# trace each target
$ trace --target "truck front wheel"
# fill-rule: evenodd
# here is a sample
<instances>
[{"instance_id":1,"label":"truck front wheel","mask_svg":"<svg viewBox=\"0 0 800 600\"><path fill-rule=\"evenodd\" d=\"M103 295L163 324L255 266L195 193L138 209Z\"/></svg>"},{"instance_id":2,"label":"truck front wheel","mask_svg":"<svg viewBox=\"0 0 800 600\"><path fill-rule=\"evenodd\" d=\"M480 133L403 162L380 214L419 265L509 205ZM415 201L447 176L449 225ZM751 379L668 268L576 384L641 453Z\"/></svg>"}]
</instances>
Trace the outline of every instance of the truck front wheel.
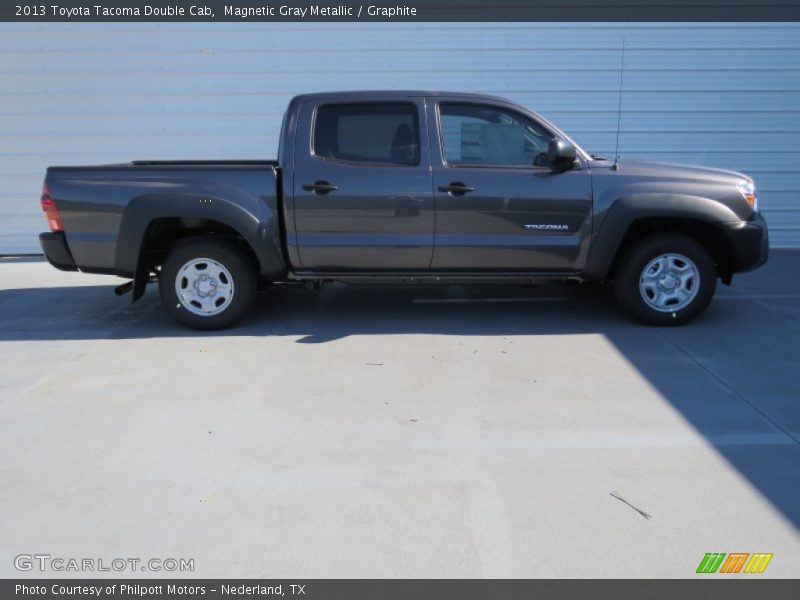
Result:
<instances>
[{"instance_id":1,"label":"truck front wheel","mask_svg":"<svg viewBox=\"0 0 800 600\"><path fill-rule=\"evenodd\" d=\"M255 299L257 290L257 272L246 255L233 244L225 240L205 237L185 240L177 243L166 256L159 275L159 290L162 302L172 316L187 327L202 330L222 329L232 325L250 309Z\"/></svg>"},{"instance_id":2,"label":"truck front wheel","mask_svg":"<svg viewBox=\"0 0 800 600\"><path fill-rule=\"evenodd\" d=\"M627 250L623 257L615 278L615 290L618 302L627 313L638 321L652 325L664 326L679 325L689 322L704 311L713 296L716 285L716 271L714 261L708 250L695 240L685 235L674 233L662 233L651 235L637 242Z\"/></svg>"}]
</instances>

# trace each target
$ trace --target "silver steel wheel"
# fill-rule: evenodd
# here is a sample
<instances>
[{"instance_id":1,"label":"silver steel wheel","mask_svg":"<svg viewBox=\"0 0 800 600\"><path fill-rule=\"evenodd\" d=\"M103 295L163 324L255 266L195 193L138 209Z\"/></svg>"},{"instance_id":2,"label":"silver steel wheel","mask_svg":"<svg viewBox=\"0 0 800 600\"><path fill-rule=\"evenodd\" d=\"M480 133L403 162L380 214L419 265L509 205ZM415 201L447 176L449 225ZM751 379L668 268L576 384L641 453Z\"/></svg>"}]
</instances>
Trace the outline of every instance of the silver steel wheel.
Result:
<instances>
[{"instance_id":1,"label":"silver steel wheel","mask_svg":"<svg viewBox=\"0 0 800 600\"><path fill-rule=\"evenodd\" d=\"M185 263L178 271L175 281L175 288L177 296L184 308L194 314L201 316L211 316L219 314L228 308L234 298L234 281L228 269L217 261L207 258L198 258Z\"/></svg>"},{"instance_id":2,"label":"silver steel wheel","mask_svg":"<svg viewBox=\"0 0 800 600\"><path fill-rule=\"evenodd\" d=\"M694 262L684 255L676 253L666 253L655 258L646 265L641 274L639 288L642 297L649 307L660 312L676 312L688 306L698 294L700 283L699 272Z\"/></svg>"}]
</instances>

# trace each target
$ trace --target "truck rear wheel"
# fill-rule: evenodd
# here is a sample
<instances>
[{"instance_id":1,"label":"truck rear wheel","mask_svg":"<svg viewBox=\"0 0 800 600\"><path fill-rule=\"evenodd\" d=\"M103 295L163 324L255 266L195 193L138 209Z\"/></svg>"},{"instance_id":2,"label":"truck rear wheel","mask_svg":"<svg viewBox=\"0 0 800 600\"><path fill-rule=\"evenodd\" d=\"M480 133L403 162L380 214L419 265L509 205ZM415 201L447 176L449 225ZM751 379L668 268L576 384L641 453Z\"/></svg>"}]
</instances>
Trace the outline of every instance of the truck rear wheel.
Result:
<instances>
[{"instance_id":1,"label":"truck rear wheel","mask_svg":"<svg viewBox=\"0 0 800 600\"><path fill-rule=\"evenodd\" d=\"M650 235L636 243L625 253L615 278L615 290L618 302L627 313L635 319L646 324L662 326L680 325L689 322L705 310L714 294L716 283L716 270L712 256L699 242L685 235L673 233L663 233Z\"/></svg>"},{"instance_id":2,"label":"truck rear wheel","mask_svg":"<svg viewBox=\"0 0 800 600\"><path fill-rule=\"evenodd\" d=\"M163 303L172 316L188 327L201 330L211 330L229 327L245 315L255 300L257 288L257 277L255 269L245 254L232 243L211 237L184 240L175 245L166 257L159 275L159 291Z\"/></svg>"}]
</instances>

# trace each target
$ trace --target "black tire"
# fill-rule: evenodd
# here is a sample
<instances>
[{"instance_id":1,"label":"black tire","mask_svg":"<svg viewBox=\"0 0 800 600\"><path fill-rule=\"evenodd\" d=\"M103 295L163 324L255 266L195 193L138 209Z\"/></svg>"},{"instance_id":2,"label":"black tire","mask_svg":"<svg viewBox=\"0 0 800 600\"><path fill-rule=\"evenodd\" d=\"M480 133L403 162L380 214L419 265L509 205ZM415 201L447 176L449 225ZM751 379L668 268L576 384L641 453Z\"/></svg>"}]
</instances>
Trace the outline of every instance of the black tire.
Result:
<instances>
[{"instance_id":1,"label":"black tire","mask_svg":"<svg viewBox=\"0 0 800 600\"><path fill-rule=\"evenodd\" d=\"M717 276L714 260L704 246L692 238L679 233L658 233L646 237L633 244L624 254L614 279L615 291L618 303L629 316L642 323L659 326L674 326L688 323L699 315L706 309L714 294ZM696 268L697 276L692 287L698 286L693 298L685 305L671 310L667 307L658 310L645 299L646 292L639 291L644 269L655 259L666 254L681 255L691 260Z\"/></svg>"},{"instance_id":2,"label":"black tire","mask_svg":"<svg viewBox=\"0 0 800 600\"><path fill-rule=\"evenodd\" d=\"M248 256L233 243L226 240L208 236L200 238L193 238L181 241L174 245L167 255L159 275L159 291L162 302L169 313L186 327L199 330L214 330L229 327L242 318L253 305L257 291L257 275L256 270ZM203 308L197 301L193 301L196 306L192 309L188 308L176 289L176 280L181 269L190 262L198 259L209 259L218 263L230 274L231 283L227 283L228 276L223 273L220 277L220 285L231 285L232 292L229 299L220 297L215 300L221 305L212 309L221 311L214 314L195 314ZM183 276L182 281L185 286L188 280Z\"/></svg>"}]
</instances>

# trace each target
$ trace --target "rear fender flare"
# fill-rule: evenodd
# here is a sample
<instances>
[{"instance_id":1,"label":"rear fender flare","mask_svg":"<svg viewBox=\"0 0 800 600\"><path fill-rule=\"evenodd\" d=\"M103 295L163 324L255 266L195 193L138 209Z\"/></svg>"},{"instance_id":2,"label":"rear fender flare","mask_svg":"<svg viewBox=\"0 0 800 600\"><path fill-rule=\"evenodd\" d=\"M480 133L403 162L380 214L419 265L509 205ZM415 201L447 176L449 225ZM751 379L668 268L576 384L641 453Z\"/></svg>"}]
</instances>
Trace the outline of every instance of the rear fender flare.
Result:
<instances>
[{"instance_id":1,"label":"rear fender flare","mask_svg":"<svg viewBox=\"0 0 800 600\"><path fill-rule=\"evenodd\" d=\"M149 226L154 220L164 218L193 218L213 220L233 229L249 244L259 261L262 273L275 278L286 272L281 250L279 221L277 217L266 203L259 198L236 188L225 189L222 195L218 187L206 194L201 191L145 194L132 199L123 212L115 259L116 270L121 274L133 275L139 266L143 241Z\"/></svg>"}]
</instances>

